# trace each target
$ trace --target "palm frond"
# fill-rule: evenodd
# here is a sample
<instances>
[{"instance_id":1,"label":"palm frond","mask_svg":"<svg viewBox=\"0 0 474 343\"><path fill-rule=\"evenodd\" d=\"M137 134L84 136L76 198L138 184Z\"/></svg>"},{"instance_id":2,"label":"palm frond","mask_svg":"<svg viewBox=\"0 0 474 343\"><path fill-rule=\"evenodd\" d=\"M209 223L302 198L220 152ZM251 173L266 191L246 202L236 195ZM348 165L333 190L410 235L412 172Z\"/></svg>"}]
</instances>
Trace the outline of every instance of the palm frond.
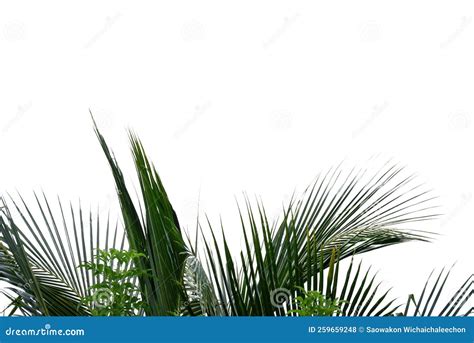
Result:
<instances>
[{"instance_id":1,"label":"palm frond","mask_svg":"<svg viewBox=\"0 0 474 343\"><path fill-rule=\"evenodd\" d=\"M139 200L133 200L116 159L96 125L95 131L112 172L123 219L123 225L112 228L108 219L105 231L100 217L71 205L66 212L60 200L55 210L45 196L35 196L36 206L31 206L19 196L19 201L10 197L9 206L2 199L0 217L0 281L6 281L10 286L2 291L10 301L10 313L26 315L90 315L89 310L81 302L81 298L91 295L91 287L100 283L102 277L77 266L92 260L97 249L130 248L141 254L133 263L144 272L135 281L140 287L140 297L146 304L145 315L260 316L295 315L295 299L305 290L315 290L329 299L343 299L340 316L369 316L392 315L399 309L388 290L383 290L374 273L354 262L354 256L385 247L411 241L430 241L432 232L414 230L413 224L435 218L433 198L411 175L405 175L403 168L387 163L376 173L354 169L347 173L339 166L317 177L313 184L299 197L293 196L287 205L283 206L282 217L274 222L269 218L261 201L254 205L246 197L243 207L238 208L244 247L235 255L232 250L233 246L225 234L223 222L217 228L208 217L203 223L198 220L194 242L184 239L182 229L159 175L147 156L141 142L135 134L129 133L130 144L140 188ZM429 278L419 296L410 295L402 315L469 315L474 310L467 305L473 293L473 276L468 277L443 308L440 302L450 271L443 271L433 280ZM348 269L340 272L348 257Z\"/></svg>"},{"instance_id":2,"label":"palm frond","mask_svg":"<svg viewBox=\"0 0 474 343\"><path fill-rule=\"evenodd\" d=\"M139 278L140 287L145 300L149 306L146 310L147 315L171 315L179 311L182 302L186 301L186 297L182 282L186 260L188 255L178 220L159 176L154 167L149 161L140 141L132 132L129 136L136 169L141 189L140 209L137 210L125 183L123 175L113 154L108 147L104 138L95 125L95 131L112 171L122 212L125 227L130 247L139 253L145 254L146 258L141 258L135 262L140 269L150 271L151 275L144 275Z\"/></svg>"},{"instance_id":3,"label":"palm frond","mask_svg":"<svg viewBox=\"0 0 474 343\"><path fill-rule=\"evenodd\" d=\"M214 290L213 285L207 276L207 274L199 259L195 255L190 255L187 260L183 280L184 285L188 299L182 308L183 315L200 316L220 316L224 314Z\"/></svg>"},{"instance_id":4,"label":"palm frond","mask_svg":"<svg viewBox=\"0 0 474 343\"><path fill-rule=\"evenodd\" d=\"M414 177L402 177L402 168L387 165L378 173L362 182L365 171L351 172L345 176L338 168L320 177L307 190L299 202L292 199L284 211L283 219L279 224L271 225L263 205L259 201L254 209L247 198L245 212L239 209L245 248L240 252L239 259L234 261L223 228L221 228L221 240L217 238L216 231L208 220L208 225L211 239L209 244L203 236L206 259L209 266L209 277L213 280L220 303L227 304L226 309L228 315L274 315L275 309L271 302L272 292L277 289L295 290L309 284L314 290L318 285L317 276L330 266L332 249L337 248L339 260L376 249L413 240L428 241L430 236L428 232L408 230L403 225L435 218L429 193L421 190L419 185L411 186ZM354 308L346 308L346 313L356 313ZM281 315L285 312L278 309L276 313ZM369 289L362 294L368 295Z\"/></svg>"},{"instance_id":5,"label":"palm frond","mask_svg":"<svg viewBox=\"0 0 474 343\"><path fill-rule=\"evenodd\" d=\"M100 238L99 215L97 215L97 224L94 225L91 212L86 218L80 206L77 211L70 204L70 217L65 214L62 203L58 200L58 211L61 215L57 217L53 216L50 201L43 195L42 199L35 195L36 206L30 206L20 197L20 204L11 197L11 203L18 219L14 219L6 202L2 199L2 209L0 219L0 280L5 281L11 285L9 289L12 308L20 308L26 315L42 315L65 316L88 315L88 309L81 305L80 299L88 294L90 287L97 282L94 277L77 266L91 259L96 249L117 246L125 241L117 242L118 225L115 229L115 239L111 241L112 230L108 220L105 235Z\"/></svg>"},{"instance_id":6,"label":"palm frond","mask_svg":"<svg viewBox=\"0 0 474 343\"><path fill-rule=\"evenodd\" d=\"M468 303L474 293L474 275L472 274L468 277L454 293L446 304L443 305L440 301L442 295L451 272L453 267L447 270L444 268L440 271L436 278L432 279L434 269L429 275L421 293L418 297L411 293L408 297L405 309L400 315L409 316L469 316L474 314L474 307Z\"/></svg>"}]
</instances>

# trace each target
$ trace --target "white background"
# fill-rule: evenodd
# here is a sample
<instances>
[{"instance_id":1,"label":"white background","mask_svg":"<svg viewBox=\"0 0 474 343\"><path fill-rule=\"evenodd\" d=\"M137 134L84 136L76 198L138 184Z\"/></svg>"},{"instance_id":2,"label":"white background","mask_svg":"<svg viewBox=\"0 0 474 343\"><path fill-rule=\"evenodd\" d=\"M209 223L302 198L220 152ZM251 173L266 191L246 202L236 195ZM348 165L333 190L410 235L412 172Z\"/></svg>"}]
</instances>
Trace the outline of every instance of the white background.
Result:
<instances>
[{"instance_id":1,"label":"white background","mask_svg":"<svg viewBox=\"0 0 474 343\"><path fill-rule=\"evenodd\" d=\"M429 271L458 262L450 284L453 290L472 270L473 157L474 65L474 3L470 1L441 2L431 1L271 1L139 1L84 1L73 3L62 1L3 1L0 6L0 193L18 191L30 198L33 190L75 201L80 197L84 204L115 208L113 179L94 135L89 114L90 108L131 181L133 172L126 133L128 126L138 133L160 173L183 224L193 227L199 193L201 206L216 224L220 214L235 243L234 252L241 247L235 199L244 192L260 195L271 213L277 213L282 201L311 182L318 173L345 159L361 166L373 154L402 163L438 194L444 218L421 227L442 234L434 244L411 243L378 251L364 256L402 301L409 292L420 292Z\"/></svg>"}]
</instances>

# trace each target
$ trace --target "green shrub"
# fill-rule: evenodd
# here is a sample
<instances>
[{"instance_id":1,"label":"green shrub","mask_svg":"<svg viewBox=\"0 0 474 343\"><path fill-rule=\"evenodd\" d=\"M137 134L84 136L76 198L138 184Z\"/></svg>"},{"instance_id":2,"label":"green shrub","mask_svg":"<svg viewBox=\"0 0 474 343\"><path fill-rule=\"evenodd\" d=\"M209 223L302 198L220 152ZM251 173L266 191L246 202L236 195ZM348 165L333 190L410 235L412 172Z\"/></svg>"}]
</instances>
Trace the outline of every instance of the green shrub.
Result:
<instances>
[{"instance_id":1,"label":"green shrub","mask_svg":"<svg viewBox=\"0 0 474 343\"><path fill-rule=\"evenodd\" d=\"M144 309L145 304L141 297L140 289L136 286L136 278L146 273L146 272L134 266L134 260L146 256L133 250L127 251L123 251L115 249L111 249L107 251L99 249L94 261L90 261L79 266L91 272L94 277L99 281L88 289L88 295L80 299L82 304L88 306L90 311L93 316L131 316L135 315Z\"/></svg>"},{"instance_id":2,"label":"green shrub","mask_svg":"<svg viewBox=\"0 0 474 343\"><path fill-rule=\"evenodd\" d=\"M326 298L324 295L317 291L307 291L301 288L303 295L295 298L295 303L299 309L289 311L292 313L296 313L302 316L332 316L341 312L341 306L345 301L330 298Z\"/></svg>"}]
</instances>

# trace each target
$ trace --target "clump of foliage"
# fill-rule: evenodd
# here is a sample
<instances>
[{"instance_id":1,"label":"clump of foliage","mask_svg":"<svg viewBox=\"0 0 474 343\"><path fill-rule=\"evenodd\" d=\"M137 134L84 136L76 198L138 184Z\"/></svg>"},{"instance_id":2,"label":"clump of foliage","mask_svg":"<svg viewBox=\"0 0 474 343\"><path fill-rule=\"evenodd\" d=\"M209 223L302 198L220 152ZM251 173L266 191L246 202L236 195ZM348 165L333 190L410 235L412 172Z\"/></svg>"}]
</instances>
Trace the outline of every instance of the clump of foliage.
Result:
<instances>
[{"instance_id":1,"label":"clump of foliage","mask_svg":"<svg viewBox=\"0 0 474 343\"><path fill-rule=\"evenodd\" d=\"M314 316L314 306L321 315L328 314L346 316L382 316L398 314L406 316L466 316L474 314L470 305L473 294L474 274L467 275L463 283L453 290L448 303L442 303L451 269L444 270L433 280L429 278L420 292L411 294L407 302L397 305L390 292L382 290L371 269L354 262L354 258L368 252L411 241L431 241L434 237L430 232L415 230L411 225L438 218L432 194L396 164L388 163L373 172L370 167L346 169L342 164L318 175L302 194L295 194L283 206L279 216L269 217L262 201L252 202L246 197L244 206L239 205L237 218L245 244L235 252L222 221L217 227L208 219L201 221L198 208L195 237L186 234L156 168L149 159L140 140L132 131L129 135L131 151L139 184L135 197L115 156L94 122L94 129L109 166L115 183L122 221L114 227L98 212L84 211L80 204L67 206L59 199L56 206L44 195L34 194L34 207L20 197L9 197L8 204L0 195L0 281L9 285L0 290L0 295L7 296L9 315L42 316L135 315L158 316L287 316L289 310L298 309ZM276 290L288 290L288 297L282 304L273 302ZM325 300L314 293L292 292L297 286L325 295ZM343 273L339 273L339 262L350 260L349 266ZM124 246L130 247L131 251L122 252ZM295 295L302 297L295 305ZM345 299L337 302L328 299Z\"/></svg>"},{"instance_id":2,"label":"clump of foliage","mask_svg":"<svg viewBox=\"0 0 474 343\"><path fill-rule=\"evenodd\" d=\"M341 305L346 302L342 300L337 299L329 298L325 296L318 291L311 290L307 291L302 288L298 287L302 290L302 295L296 297L295 302L298 308L289 312L292 313L296 313L302 316L331 316L336 315L341 313Z\"/></svg>"},{"instance_id":3,"label":"clump of foliage","mask_svg":"<svg viewBox=\"0 0 474 343\"><path fill-rule=\"evenodd\" d=\"M81 298L81 303L89 307L90 311L93 316L132 316L136 315L144 310L145 302L141 299L140 290L136 284L136 279L147 272L135 267L134 261L145 256L144 254L131 250L127 251L118 249L102 250L99 249L97 255L94 256L95 260L87 262L79 266L91 272L98 282L89 287L87 296Z\"/></svg>"}]
</instances>

